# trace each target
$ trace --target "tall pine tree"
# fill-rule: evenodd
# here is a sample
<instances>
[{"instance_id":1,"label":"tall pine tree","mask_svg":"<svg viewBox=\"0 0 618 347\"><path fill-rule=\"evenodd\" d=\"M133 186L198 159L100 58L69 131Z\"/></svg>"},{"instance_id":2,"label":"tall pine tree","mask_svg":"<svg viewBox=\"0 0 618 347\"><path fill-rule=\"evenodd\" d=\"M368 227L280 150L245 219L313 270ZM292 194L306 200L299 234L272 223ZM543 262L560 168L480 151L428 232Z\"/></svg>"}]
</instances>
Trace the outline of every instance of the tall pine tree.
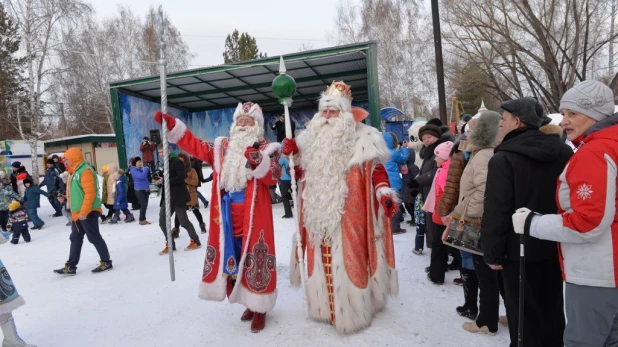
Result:
<instances>
[{"instance_id":1,"label":"tall pine tree","mask_svg":"<svg viewBox=\"0 0 618 347\"><path fill-rule=\"evenodd\" d=\"M22 87L22 77L21 73L24 69L26 60L25 57L18 57L17 53L19 50L21 38L18 33L18 25L12 19L5 10L1 2L0 5L0 120L6 122L11 122L15 121L14 106L18 99L24 91ZM0 128L0 139L14 138L15 130L8 126L4 126Z\"/></svg>"},{"instance_id":2,"label":"tall pine tree","mask_svg":"<svg viewBox=\"0 0 618 347\"><path fill-rule=\"evenodd\" d=\"M267 57L266 53L260 53L256 41L256 39L247 33L240 34L236 28L231 35L230 33L226 38L225 43L225 50L223 54L224 60L226 64L239 62Z\"/></svg>"}]
</instances>

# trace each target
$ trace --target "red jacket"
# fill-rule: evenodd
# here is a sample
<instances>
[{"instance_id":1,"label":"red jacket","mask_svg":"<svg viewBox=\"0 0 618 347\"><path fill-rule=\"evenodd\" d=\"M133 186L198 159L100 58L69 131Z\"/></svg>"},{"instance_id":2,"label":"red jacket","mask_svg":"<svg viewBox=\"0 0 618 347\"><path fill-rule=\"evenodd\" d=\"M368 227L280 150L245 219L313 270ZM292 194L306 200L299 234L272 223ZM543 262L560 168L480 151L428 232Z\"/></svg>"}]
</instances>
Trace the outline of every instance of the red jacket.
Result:
<instances>
[{"instance_id":1,"label":"red jacket","mask_svg":"<svg viewBox=\"0 0 618 347\"><path fill-rule=\"evenodd\" d=\"M140 150L142 153L142 162L146 163L147 162L155 162L153 153L156 148L157 147L153 144L148 144L144 145L143 142L140 146Z\"/></svg>"},{"instance_id":2,"label":"red jacket","mask_svg":"<svg viewBox=\"0 0 618 347\"><path fill-rule=\"evenodd\" d=\"M596 124L574 143L579 149L571 158L558 181L557 199L559 208L558 214L534 217L530 226L530 236L560 242L559 247L564 280L570 283L598 287L618 287L618 195L616 194L618 153L618 114Z\"/></svg>"}]
</instances>

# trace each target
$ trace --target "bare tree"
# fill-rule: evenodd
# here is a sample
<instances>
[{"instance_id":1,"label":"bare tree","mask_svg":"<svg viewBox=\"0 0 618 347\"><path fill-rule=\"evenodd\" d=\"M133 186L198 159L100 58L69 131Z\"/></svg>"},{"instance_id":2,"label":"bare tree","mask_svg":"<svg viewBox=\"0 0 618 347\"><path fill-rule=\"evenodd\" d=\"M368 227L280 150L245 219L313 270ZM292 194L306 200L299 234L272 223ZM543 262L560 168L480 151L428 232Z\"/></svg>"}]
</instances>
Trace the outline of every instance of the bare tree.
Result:
<instances>
[{"instance_id":1,"label":"bare tree","mask_svg":"<svg viewBox=\"0 0 618 347\"><path fill-rule=\"evenodd\" d=\"M24 51L27 58L28 94L29 99L27 113L29 120L29 131L26 131L21 118L18 114L17 119L20 136L30 144L34 179L38 183L38 170L37 149L38 141L47 131L41 110L41 102L43 95L49 91L49 78L54 71L50 67L50 53L57 39L58 30L63 23L69 23L92 11L90 6L78 0L14 0L9 2L9 9L19 26L25 47Z\"/></svg>"},{"instance_id":2,"label":"bare tree","mask_svg":"<svg viewBox=\"0 0 618 347\"><path fill-rule=\"evenodd\" d=\"M486 78L486 87L499 99L527 96L536 96L552 111L558 110L560 98L575 82L603 77L602 71L606 71L604 53L610 42L617 37L609 32L608 23L611 13L609 0L526 0L516 1L498 0L449 0L442 3L445 9L442 21L445 25L444 37L450 60L475 63L482 67ZM611 76L614 89L618 81L617 76Z\"/></svg>"},{"instance_id":3,"label":"bare tree","mask_svg":"<svg viewBox=\"0 0 618 347\"><path fill-rule=\"evenodd\" d=\"M104 19L101 23L93 16L89 16L75 26L65 28L63 35L63 44L58 50L59 64L62 72L56 75L55 82L57 99L65 101L65 117L70 120L68 129L75 133L113 131L113 116L111 102L109 95L109 83L118 80L148 76L157 74L158 49L155 28L155 11L151 8L143 21L127 7L119 6L118 11L113 17ZM186 69L193 56L188 51L188 46L182 39L179 32L166 17L165 22L166 43L169 54L168 67L170 72Z\"/></svg>"}]
</instances>

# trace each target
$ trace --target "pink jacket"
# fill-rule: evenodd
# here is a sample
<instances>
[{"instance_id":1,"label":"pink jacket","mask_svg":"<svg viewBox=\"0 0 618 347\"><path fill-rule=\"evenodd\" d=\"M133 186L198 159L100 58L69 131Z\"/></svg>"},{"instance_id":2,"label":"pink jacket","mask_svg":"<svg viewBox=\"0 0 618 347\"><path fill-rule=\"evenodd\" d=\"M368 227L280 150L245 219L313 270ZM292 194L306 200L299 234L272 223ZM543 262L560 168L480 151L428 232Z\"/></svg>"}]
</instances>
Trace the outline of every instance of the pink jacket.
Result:
<instances>
[{"instance_id":1,"label":"pink jacket","mask_svg":"<svg viewBox=\"0 0 618 347\"><path fill-rule=\"evenodd\" d=\"M423 207L423 211L430 213L434 213L436 209L437 205L438 197L442 195L444 191L448 174L448 172L451 162L450 158L449 160L445 162L439 167L435 176L429 193Z\"/></svg>"}]
</instances>

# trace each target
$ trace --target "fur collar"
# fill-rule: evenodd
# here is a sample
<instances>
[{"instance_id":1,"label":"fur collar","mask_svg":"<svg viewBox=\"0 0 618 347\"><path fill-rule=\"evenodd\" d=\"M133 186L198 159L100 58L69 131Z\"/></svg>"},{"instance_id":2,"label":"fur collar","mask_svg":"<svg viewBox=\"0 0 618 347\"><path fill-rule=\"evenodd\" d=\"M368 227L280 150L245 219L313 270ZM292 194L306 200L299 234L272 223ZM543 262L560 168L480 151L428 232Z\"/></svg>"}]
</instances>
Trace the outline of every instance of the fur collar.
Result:
<instances>
[{"instance_id":1,"label":"fur collar","mask_svg":"<svg viewBox=\"0 0 618 347\"><path fill-rule=\"evenodd\" d=\"M376 128L361 123L356 124L356 132L357 138L353 155L348 164L348 168L357 165L361 165L365 162L370 161L374 161L384 163L390 160L390 154L382 135Z\"/></svg>"}]
</instances>

